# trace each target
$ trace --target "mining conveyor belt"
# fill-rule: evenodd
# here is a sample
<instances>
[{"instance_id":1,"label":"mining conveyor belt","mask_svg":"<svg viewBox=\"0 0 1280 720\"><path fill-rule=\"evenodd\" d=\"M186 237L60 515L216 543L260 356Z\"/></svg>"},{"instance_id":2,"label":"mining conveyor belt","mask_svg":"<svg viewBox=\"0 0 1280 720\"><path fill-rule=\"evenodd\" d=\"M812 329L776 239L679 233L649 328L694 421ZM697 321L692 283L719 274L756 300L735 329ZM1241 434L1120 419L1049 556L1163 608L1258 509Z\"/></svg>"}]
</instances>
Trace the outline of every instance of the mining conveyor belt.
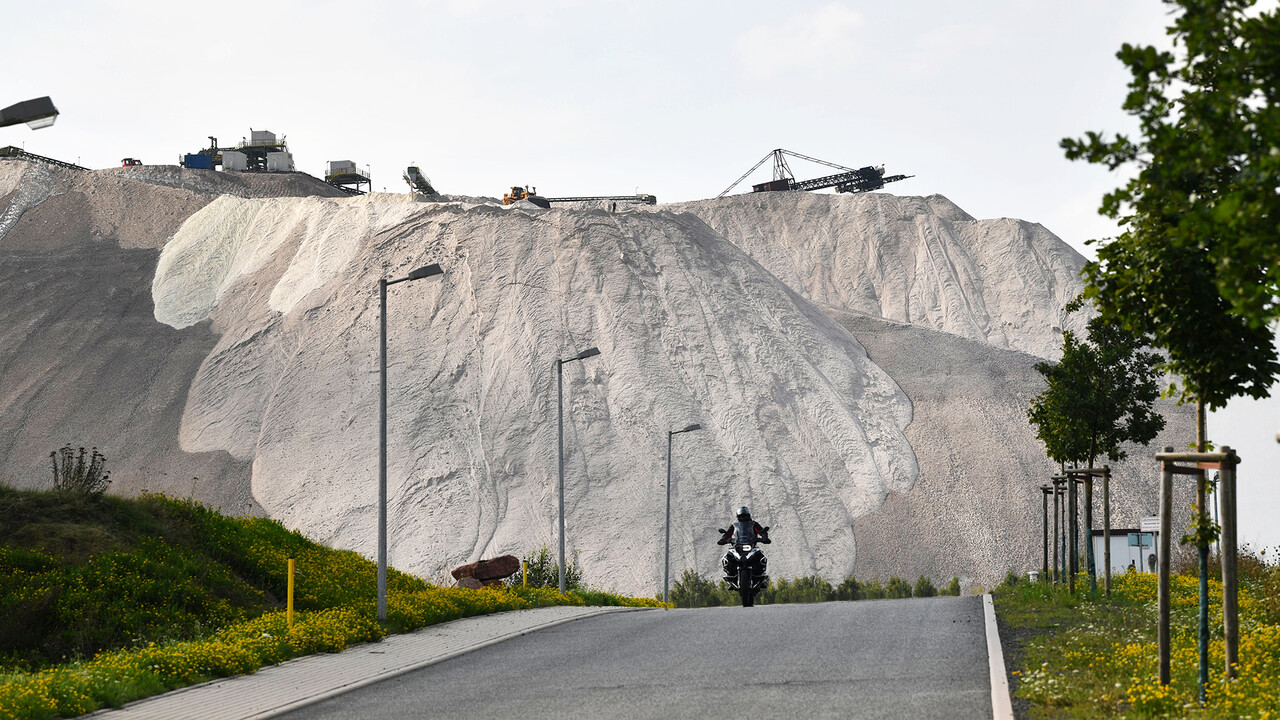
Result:
<instances>
[{"instance_id":1,"label":"mining conveyor belt","mask_svg":"<svg viewBox=\"0 0 1280 720\"><path fill-rule=\"evenodd\" d=\"M90 169L75 164L62 161L28 152L15 146L0 147L0 157L8 157L29 160L71 169L83 171L87 171Z\"/></svg>"},{"instance_id":2,"label":"mining conveyor belt","mask_svg":"<svg viewBox=\"0 0 1280 720\"><path fill-rule=\"evenodd\" d=\"M550 203L584 202L599 201L608 201L642 203L652 205L656 204L656 198L651 195L628 195L624 196L595 196L544 198Z\"/></svg>"}]
</instances>

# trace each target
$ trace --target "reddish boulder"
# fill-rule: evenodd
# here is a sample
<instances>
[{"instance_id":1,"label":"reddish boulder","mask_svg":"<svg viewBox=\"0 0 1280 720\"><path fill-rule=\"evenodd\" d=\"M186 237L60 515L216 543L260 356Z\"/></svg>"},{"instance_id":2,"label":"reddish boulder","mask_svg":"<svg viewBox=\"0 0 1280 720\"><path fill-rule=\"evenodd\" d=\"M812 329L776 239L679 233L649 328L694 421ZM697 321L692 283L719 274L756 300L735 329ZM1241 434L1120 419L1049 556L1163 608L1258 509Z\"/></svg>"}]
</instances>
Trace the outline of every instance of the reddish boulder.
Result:
<instances>
[{"instance_id":1,"label":"reddish boulder","mask_svg":"<svg viewBox=\"0 0 1280 720\"><path fill-rule=\"evenodd\" d=\"M451 573L454 579L473 578L485 584L497 584L489 581L499 581L516 573L520 568L520 560L512 555L504 555L492 559L478 561L455 568Z\"/></svg>"},{"instance_id":2,"label":"reddish boulder","mask_svg":"<svg viewBox=\"0 0 1280 720\"><path fill-rule=\"evenodd\" d=\"M471 589L481 589L485 584L473 577L463 577L458 582L458 586Z\"/></svg>"}]
</instances>

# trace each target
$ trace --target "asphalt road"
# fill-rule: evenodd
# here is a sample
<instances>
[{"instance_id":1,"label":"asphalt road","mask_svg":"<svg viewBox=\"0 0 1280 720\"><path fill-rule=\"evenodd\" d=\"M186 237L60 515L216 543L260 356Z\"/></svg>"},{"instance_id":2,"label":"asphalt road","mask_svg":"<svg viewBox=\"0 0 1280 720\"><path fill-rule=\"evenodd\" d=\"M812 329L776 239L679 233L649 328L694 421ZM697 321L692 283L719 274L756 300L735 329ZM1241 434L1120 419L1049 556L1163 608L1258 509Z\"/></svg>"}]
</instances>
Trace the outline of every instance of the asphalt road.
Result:
<instances>
[{"instance_id":1,"label":"asphalt road","mask_svg":"<svg viewBox=\"0 0 1280 720\"><path fill-rule=\"evenodd\" d=\"M282 716L291 720L449 718L664 718L750 717L755 718L991 718L991 702L981 598L962 597L616 613L572 622L494 645L445 662L374 684Z\"/></svg>"}]
</instances>

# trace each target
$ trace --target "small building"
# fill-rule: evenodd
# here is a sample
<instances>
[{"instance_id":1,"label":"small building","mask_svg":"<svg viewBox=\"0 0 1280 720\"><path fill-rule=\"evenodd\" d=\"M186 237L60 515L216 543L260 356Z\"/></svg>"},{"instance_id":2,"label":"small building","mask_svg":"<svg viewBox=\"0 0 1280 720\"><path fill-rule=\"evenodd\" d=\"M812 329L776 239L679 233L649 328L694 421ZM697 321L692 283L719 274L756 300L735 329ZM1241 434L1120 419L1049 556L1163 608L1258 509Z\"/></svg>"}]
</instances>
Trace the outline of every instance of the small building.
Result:
<instances>
[{"instance_id":1,"label":"small building","mask_svg":"<svg viewBox=\"0 0 1280 720\"><path fill-rule=\"evenodd\" d=\"M371 191L371 183L370 174L359 169L354 161L346 160L333 160L326 163L325 181L333 185L340 187L349 192L353 190L357 193ZM366 189L361 190L362 184Z\"/></svg>"},{"instance_id":2,"label":"small building","mask_svg":"<svg viewBox=\"0 0 1280 720\"><path fill-rule=\"evenodd\" d=\"M245 153L237 151L224 151L222 154L222 169L225 171L245 171L248 167L248 157Z\"/></svg>"},{"instance_id":3,"label":"small building","mask_svg":"<svg viewBox=\"0 0 1280 720\"><path fill-rule=\"evenodd\" d=\"M1131 568L1142 573L1155 573L1158 566L1158 543L1159 535L1158 526L1150 529L1148 521L1144 520L1144 529L1112 528L1111 533L1111 570L1113 577L1124 573ZM1105 571L1104 564L1104 543L1103 530L1094 528L1092 537L1096 574L1101 578Z\"/></svg>"},{"instance_id":4,"label":"small building","mask_svg":"<svg viewBox=\"0 0 1280 720\"><path fill-rule=\"evenodd\" d=\"M295 169L291 153L282 151L278 152L268 152L266 155L266 168L267 172L293 172Z\"/></svg>"}]
</instances>

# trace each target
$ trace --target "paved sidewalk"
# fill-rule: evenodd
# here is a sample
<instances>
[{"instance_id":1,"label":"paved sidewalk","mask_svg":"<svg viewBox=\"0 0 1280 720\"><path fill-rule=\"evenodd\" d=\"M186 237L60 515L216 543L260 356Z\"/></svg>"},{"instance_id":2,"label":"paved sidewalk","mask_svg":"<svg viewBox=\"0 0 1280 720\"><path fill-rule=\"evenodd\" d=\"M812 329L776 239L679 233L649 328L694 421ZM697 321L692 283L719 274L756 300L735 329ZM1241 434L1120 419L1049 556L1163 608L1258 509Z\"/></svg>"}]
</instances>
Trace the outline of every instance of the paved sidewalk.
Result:
<instances>
[{"instance_id":1,"label":"paved sidewalk","mask_svg":"<svg viewBox=\"0 0 1280 720\"><path fill-rule=\"evenodd\" d=\"M612 612L628 611L636 608L602 607L551 607L472 617L427 627L415 632L391 636L380 642L355 646L341 653L308 656L261 669L255 674L213 681L137 701L115 710L101 710L84 717L100 720L262 720L394 676L509 639L574 620Z\"/></svg>"}]
</instances>

